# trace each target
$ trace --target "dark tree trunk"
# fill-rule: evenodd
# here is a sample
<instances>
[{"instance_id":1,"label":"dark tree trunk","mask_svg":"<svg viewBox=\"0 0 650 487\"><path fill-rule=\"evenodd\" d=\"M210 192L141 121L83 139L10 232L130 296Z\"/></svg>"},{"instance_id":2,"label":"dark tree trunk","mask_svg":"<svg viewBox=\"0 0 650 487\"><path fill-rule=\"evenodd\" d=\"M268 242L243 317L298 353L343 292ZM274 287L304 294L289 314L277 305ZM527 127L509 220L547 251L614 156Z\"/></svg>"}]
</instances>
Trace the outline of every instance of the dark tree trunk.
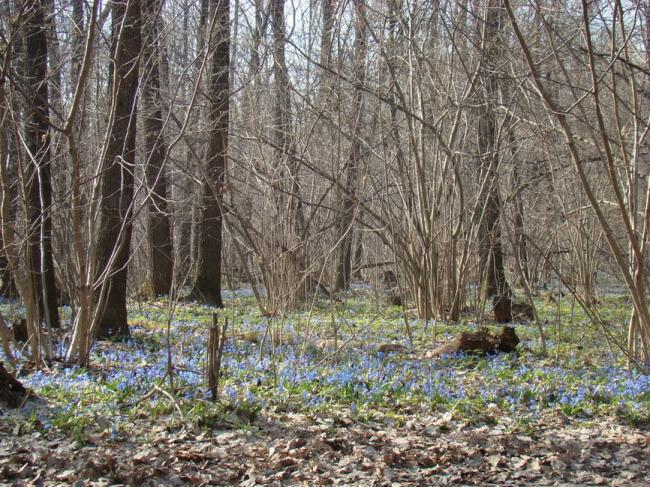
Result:
<instances>
[{"instance_id":1,"label":"dark tree trunk","mask_svg":"<svg viewBox=\"0 0 650 487\"><path fill-rule=\"evenodd\" d=\"M158 43L160 11L164 2L160 0L146 0L143 5L146 10L146 34L143 53L148 68L143 77L143 96L145 156L145 172L149 191L147 232L150 252L149 259L153 296L169 294L173 279L173 257L172 232L168 206L167 173L165 165L166 147L163 130L162 111L162 100L160 86L160 49Z\"/></svg>"},{"instance_id":2,"label":"dark tree trunk","mask_svg":"<svg viewBox=\"0 0 650 487\"><path fill-rule=\"evenodd\" d=\"M100 222L97 238L97 274L109 270L104 286L105 300L101 311L96 338L127 338L130 334L127 321L126 299L127 295L127 266L129 258L132 227L133 180L135 148L138 78L138 65L141 45L140 30L140 2L136 0L113 1L112 8L112 59L109 78L109 95L111 102L112 119L102 175Z\"/></svg>"},{"instance_id":3,"label":"dark tree trunk","mask_svg":"<svg viewBox=\"0 0 650 487\"><path fill-rule=\"evenodd\" d=\"M11 271L11 266L4 249L4 243L0 231L0 295L9 298L19 298L19 291ZM15 216L15 206L12 202L8 207L7 215L12 223ZM14 202L15 200L15 194L10 194L7 201ZM7 169L15 168L15 165L10 163ZM16 175L9 174L9 180L14 179ZM14 191L10 191L11 193L15 193Z\"/></svg>"},{"instance_id":4,"label":"dark tree trunk","mask_svg":"<svg viewBox=\"0 0 650 487\"><path fill-rule=\"evenodd\" d=\"M362 0L354 0L355 20L355 36L353 62L354 76L353 80L354 88L354 97L352 114L353 128L352 144L346 167L346 177L345 186L342 196L340 216L338 223L338 237L340 244L338 255L336 285L337 290L348 289L351 275L353 226L355 217L355 201L357 190L359 165L363 157L362 133L364 111L363 100L367 51L365 5Z\"/></svg>"},{"instance_id":5,"label":"dark tree trunk","mask_svg":"<svg viewBox=\"0 0 650 487\"><path fill-rule=\"evenodd\" d=\"M26 126L25 137L27 147L30 153L26 176L26 191L29 228L28 264L32 273L34 290L39 309L39 322L47 320L52 327L60 328L51 237L51 219L50 215L52 200L49 118L48 75L48 52L45 22L45 4L41 1L30 1L27 10L27 20L25 28L25 38L26 54L24 67L27 86Z\"/></svg>"},{"instance_id":6,"label":"dark tree trunk","mask_svg":"<svg viewBox=\"0 0 650 487\"><path fill-rule=\"evenodd\" d=\"M211 58L212 63L209 84L210 106L208 114L208 144L205 157L206 163L205 171L206 179L203 185L203 203L201 223L200 249L198 259L197 274L191 296L201 302L221 307L223 303L221 293L221 275L223 211L222 207L227 157L229 117L230 39L229 0L212 0L211 11L216 24L212 30L212 37L209 41L209 47L212 51Z\"/></svg>"},{"instance_id":7,"label":"dark tree trunk","mask_svg":"<svg viewBox=\"0 0 650 487\"><path fill-rule=\"evenodd\" d=\"M18 297L18 291L12 276L8 260L3 251L0 255L0 295L9 298L13 299ZM0 245L2 245L2 241L0 238Z\"/></svg>"},{"instance_id":8,"label":"dark tree trunk","mask_svg":"<svg viewBox=\"0 0 650 487\"><path fill-rule=\"evenodd\" d=\"M12 408L16 408L22 405L28 396L28 390L23 385L7 372L2 362L0 362L0 403L3 403Z\"/></svg>"},{"instance_id":9,"label":"dark tree trunk","mask_svg":"<svg viewBox=\"0 0 650 487\"><path fill-rule=\"evenodd\" d=\"M507 322L511 320L510 288L505 273L501 231L500 226L501 206L499 191L498 167L499 163L497 140L498 136L495 103L498 95L498 85L497 76L500 39L502 27L500 0L487 0L485 22L482 26L481 77L482 85L480 114L478 120L478 143L480 155L479 180L481 187L479 208L483 209L479 230L481 267L484 274L484 291L486 300L492 298L498 321Z\"/></svg>"}]
</instances>

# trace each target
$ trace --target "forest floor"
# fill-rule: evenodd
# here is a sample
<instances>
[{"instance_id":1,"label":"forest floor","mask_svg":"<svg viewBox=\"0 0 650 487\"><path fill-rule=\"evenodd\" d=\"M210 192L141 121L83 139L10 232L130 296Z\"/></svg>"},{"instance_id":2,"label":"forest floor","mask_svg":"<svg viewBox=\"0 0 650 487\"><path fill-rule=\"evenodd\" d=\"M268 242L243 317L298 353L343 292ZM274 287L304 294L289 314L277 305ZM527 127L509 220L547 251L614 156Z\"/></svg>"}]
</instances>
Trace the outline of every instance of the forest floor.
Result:
<instances>
[{"instance_id":1,"label":"forest floor","mask_svg":"<svg viewBox=\"0 0 650 487\"><path fill-rule=\"evenodd\" d=\"M126 343L97 343L90 368L71 366L55 360L48 371L34 371L24 359L19 362L19 379L38 395L18 410L0 409L0 474L0 485L324 485L335 484L370 485L647 485L650 468L650 376L624 369L624 358L589 324L579 308L567 297L556 303L539 301L540 318L546 325L518 324L516 329L522 340L519 353L482 357L459 355L428 358L427 353L463 330L478 328L475 317L467 316L460 323L424 322L396 307L385 307L380 294L359 286L341 303L316 302L311 308L283 318L261 317L248 291L227 292L227 308L219 312L221 322L228 316L231 326L224 353L220 400L210 402L204 383L206 331L215 308L161 301L131 304L132 339ZM624 320L630 309L625 297L602 298L600 311L613 339L624 338ZM23 311L17 305L3 305L5 315L19 317ZM547 354L541 353L543 331Z\"/></svg>"}]
</instances>

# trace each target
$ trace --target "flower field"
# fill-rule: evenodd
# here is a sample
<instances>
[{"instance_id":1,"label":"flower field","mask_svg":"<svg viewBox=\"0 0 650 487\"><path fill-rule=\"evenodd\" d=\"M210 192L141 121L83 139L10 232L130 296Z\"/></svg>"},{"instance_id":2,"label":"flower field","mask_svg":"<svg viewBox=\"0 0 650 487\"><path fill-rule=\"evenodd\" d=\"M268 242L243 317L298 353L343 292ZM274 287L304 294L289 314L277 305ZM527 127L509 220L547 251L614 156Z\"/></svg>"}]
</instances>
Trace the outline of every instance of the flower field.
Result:
<instances>
[{"instance_id":1,"label":"flower field","mask_svg":"<svg viewBox=\"0 0 650 487\"><path fill-rule=\"evenodd\" d=\"M353 429L362 437L374 429L414 437L433 428L438 436L495 431L507 438L534 438L542 432L582 428L592 433L606 426L631 436L645 458L632 455L633 465L647 465L649 456L647 426L650 420L650 375L626 369L624 359L572 310L561 308L561 321L543 326L547 354L541 352L540 327L522 323L515 328L522 340L518 353L480 357L464 354L427 359L427 352L462 330L478 326L469 319L461 324L428 323L405 316L401 308L380 306L366 289L357 289L346 302L330 307L328 303L315 303L310 309L282 318L261 318L248 291L227 292L227 308L219 310L193 304L158 302L132 304L130 314L132 339L125 343L98 342L93 352L92 365L88 370L54 360L49 370L32 371L27 363L21 366L20 380L40 397L18 412L6 413L0 433L3 441L41 441L54 437L82 452L134 440L131 453L152 448L152 432L205 438L224 430L238 441L253 436L257 441L274 428L283 427L279 437L296 442L309 428L326 426L307 438L311 441L324 431L329 439ZM230 323L223 357L219 401L210 402L205 383L207 330L214 312ZM308 482L310 473L302 471L300 459L292 457L287 448L285 478L255 477L250 468L231 468L222 482L267 481ZM408 479L441 471L444 459L424 460L396 452L396 459L385 453L382 460L392 472L418 470ZM149 464L147 459L138 463L97 468L96 480L119 481L120 468L134 471ZM0 478L30 479L18 471L0 449ZM624 317L625 307L612 300L603 310L613 322ZM485 464L491 473L510 471L508 455ZM266 445L264 454L271 463L279 449ZM338 477L327 469L314 475L334 481ZM551 321L559 309L540 309ZM197 482L215 480L197 472ZM543 475L543 463L532 474ZM377 476L372 466L367 481ZM586 467L574 474L591 474ZM61 474L61 468L54 466L53 474Z\"/></svg>"}]
</instances>

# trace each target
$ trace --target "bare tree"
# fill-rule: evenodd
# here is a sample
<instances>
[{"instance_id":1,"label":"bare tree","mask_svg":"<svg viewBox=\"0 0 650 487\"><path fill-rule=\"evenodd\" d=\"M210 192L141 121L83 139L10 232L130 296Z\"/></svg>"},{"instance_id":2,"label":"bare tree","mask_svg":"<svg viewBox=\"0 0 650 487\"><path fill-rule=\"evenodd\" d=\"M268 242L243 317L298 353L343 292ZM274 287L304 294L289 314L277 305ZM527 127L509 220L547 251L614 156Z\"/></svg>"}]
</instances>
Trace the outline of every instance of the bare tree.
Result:
<instances>
[{"instance_id":1,"label":"bare tree","mask_svg":"<svg viewBox=\"0 0 650 487\"><path fill-rule=\"evenodd\" d=\"M524 30L511 2L505 0L505 7L516 39L524 59L527 78L535 90L556 130L564 136L564 156L571 162L579 185L602 231L618 270L630 294L634 311L628 329L628 356L632 364L638 356L646 366L650 363L650 314L647 301L646 246L650 229L650 185L647 180L639 227L634 227L638 212L626 202L625 192L633 191L640 178L640 161L646 156L639 150L645 143L649 127L640 115L641 105L636 99L639 71L631 60L630 43L629 15L623 13L621 5L601 6L582 1L577 22L582 34L580 47L569 44L563 49L558 48L562 33L557 30L545 29L545 34L553 47L552 56L558 67L557 78L567 88L561 97L550 89L551 82L557 81L543 74L541 64L533 57L530 37ZM595 9L605 8L598 19L612 19L613 23L598 33L598 23L592 15ZM605 201L597 196L598 184L605 184L609 200ZM609 52L602 52L601 32L608 36ZM597 162L597 170L590 170L589 161ZM547 26L543 12L539 12L542 22ZM620 77L627 81L621 84Z\"/></svg>"},{"instance_id":2,"label":"bare tree","mask_svg":"<svg viewBox=\"0 0 650 487\"><path fill-rule=\"evenodd\" d=\"M145 60L143 78L143 93L142 98L144 117L143 123L145 152L145 173L149 192L148 197L148 220L147 225L150 274L153 296L168 294L173 281L174 259L168 193L165 134L163 129L162 110L163 101L160 88L160 59L163 54L159 46L160 18L164 0L148 0L143 3L145 22L143 49L143 56Z\"/></svg>"},{"instance_id":3,"label":"bare tree","mask_svg":"<svg viewBox=\"0 0 650 487\"><path fill-rule=\"evenodd\" d=\"M46 321L51 327L60 328L51 235L52 231L50 214L52 203L51 167L50 146L51 140L50 131L48 75L48 46L45 25L46 5L41 1L30 1L24 6L26 19L25 32L26 58L24 62L27 100L26 107L25 140L29 160L26 175L26 190L29 231L28 264L35 277L33 281L35 287L34 292L39 305L40 321Z\"/></svg>"},{"instance_id":4,"label":"bare tree","mask_svg":"<svg viewBox=\"0 0 650 487\"><path fill-rule=\"evenodd\" d=\"M97 338L117 337L124 338L130 335L127 319L127 267L129 262L133 209L133 193L138 83L138 71L141 51L141 19L140 2L133 0L119 0L112 3L112 54L114 61L109 68L109 99L111 104L108 139L102 162L100 224L97 236L97 276L103 276L105 297L97 301L102 303L100 317L97 328Z\"/></svg>"},{"instance_id":5,"label":"bare tree","mask_svg":"<svg viewBox=\"0 0 650 487\"><path fill-rule=\"evenodd\" d=\"M480 217L479 227L480 263L484 277L485 298L493 299L495 318L500 322L510 322L512 318L510 294L510 288L505 273L501 231L501 203L499 193L499 174L500 152L499 141L500 133L496 113L499 93L498 80L498 68L499 53L503 45L500 39L503 30L502 23L503 9L499 0L487 0L484 5L484 20L479 23L480 35L481 58L479 67L480 87L480 111L478 119L479 179L479 207L482 211L476 214Z\"/></svg>"},{"instance_id":6,"label":"bare tree","mask_svg":"<svg viewBox=\"0 0 650 487\"><path fill-rule=\"evenodd\" d=\"M365 156L365 151L362 138L362 131L366 124L364 105L364 98L367 54L366 7L364 1L356 0L353 2L354 8L354 15L355 37L353 51L353 72L352 83L353 87L352 114L352 128L350 153L344 168L346 175L342 191L340 215L337 224L337 236L339 243L339 250L337 259L336 290L347 289L350 282L352 266L352 248L355 213L358 209L356 202L359 170ZM326 25L326 31L332 28ZM323 20L331 22L328 18Z\"/></svg>"},{"instance_id":7,"label":"bare tree","mask_svg":"<svg viewBox=\"0 0 650 487\"><path fill-rule=\"evenodd\" d=\"M12 72L12 62L16 42L21 38L23 17L21 12L14 17L15 22L8 25L1 31L3 43L2 54L2 63L0 71L0 177L1 193L0 216L2 223L2 239L7 260L26 309L26 322L31 352L31 358L38 368L44 364L43 351L48 352L48 347L44 347L42 329L39 312L38 298L35 294L37 287L37 279L34 272L31 272L33 263L29 250L32 242L22 236L11 215L12 203L9 198L14 194L12 187L15 183L12 172L12 166L18 165L17 158L12 152L9 146L9 120L15 107L10 100L7 88L7 82ZM24 206L27 206L25 186L24 181L21 185ZM17 133L16 127L13 132Z\"/></svg>"},{"instance_id":8,"label":"bare tree","mask_svg":"<svg viewBox=\"0 0 650 487\"><path fill-rule=\"evenodd\" d=\"M227 163L230 89L230 13L229 0L213 0L210 5L212 18L208 46L211 58L211 67L209 79L208 140L205 157L205 170L203 186L201 225L201 236L196 278L191 296L207 304L211 304L221 307L223 303L221 292L221 273L223 242L223 196L225 189L225 178Z\"/></svg>"}]
</instances>

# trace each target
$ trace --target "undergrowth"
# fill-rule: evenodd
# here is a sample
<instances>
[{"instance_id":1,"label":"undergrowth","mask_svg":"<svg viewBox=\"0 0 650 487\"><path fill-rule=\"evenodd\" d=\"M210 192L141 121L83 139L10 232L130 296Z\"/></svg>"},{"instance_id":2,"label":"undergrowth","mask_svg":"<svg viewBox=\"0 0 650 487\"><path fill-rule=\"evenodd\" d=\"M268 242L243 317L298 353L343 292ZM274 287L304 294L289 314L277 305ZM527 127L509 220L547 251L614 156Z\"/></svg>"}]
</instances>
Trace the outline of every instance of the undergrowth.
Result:
<instances>
[{"instance_id":1,"label":"undergrowth","mask_svg":"<svg viewBox=\"0 0 650 487\"><path fill-rule=\"evenodd\" d=\"M47 405L11 417L19 431L63 431L83 445L89 432L100 432L109 438L120 439L136 421L160 422L167 428L245 428L263 415L303 414L309 417L347 418L357 421L385 421L400 425L415 415L434 415L471 424L499 425L505 417L524 427L550 415L561 415L586 422L609 416L638 425L650 422L650 376L625 370L623 355L609 347L599 331L567 297L558 303L538 303L548 353L542 356L539 326L521 323L515 328L522 340L519 353L484 357L458 356L428 359L425 353L462 330L478 327L469 316L459 323L428 322L405 316L401 308L381 306L371 291L361 288L351 292L344 303L317 302L309 308L281 319L261 317L248 291L227 291L225 310L190 304L178 304L171 319L171 369L168 360L166 332L170 308L165 300L130 305L131 340L127 343L100 342L94 347L91 368L85 369L54 361L49 371L35 371L22 367L21 378ZM209 402L204 381L206 333L214 312L232 323L223 358L220 400ZM629 308L625 300L615 296L598 304L613 334L624 335L624 320ZM379 352L380 344L398 343L404 347L392 353ZM414 342L407 341L407 323Z\"/></svg>"}]
</instances>

